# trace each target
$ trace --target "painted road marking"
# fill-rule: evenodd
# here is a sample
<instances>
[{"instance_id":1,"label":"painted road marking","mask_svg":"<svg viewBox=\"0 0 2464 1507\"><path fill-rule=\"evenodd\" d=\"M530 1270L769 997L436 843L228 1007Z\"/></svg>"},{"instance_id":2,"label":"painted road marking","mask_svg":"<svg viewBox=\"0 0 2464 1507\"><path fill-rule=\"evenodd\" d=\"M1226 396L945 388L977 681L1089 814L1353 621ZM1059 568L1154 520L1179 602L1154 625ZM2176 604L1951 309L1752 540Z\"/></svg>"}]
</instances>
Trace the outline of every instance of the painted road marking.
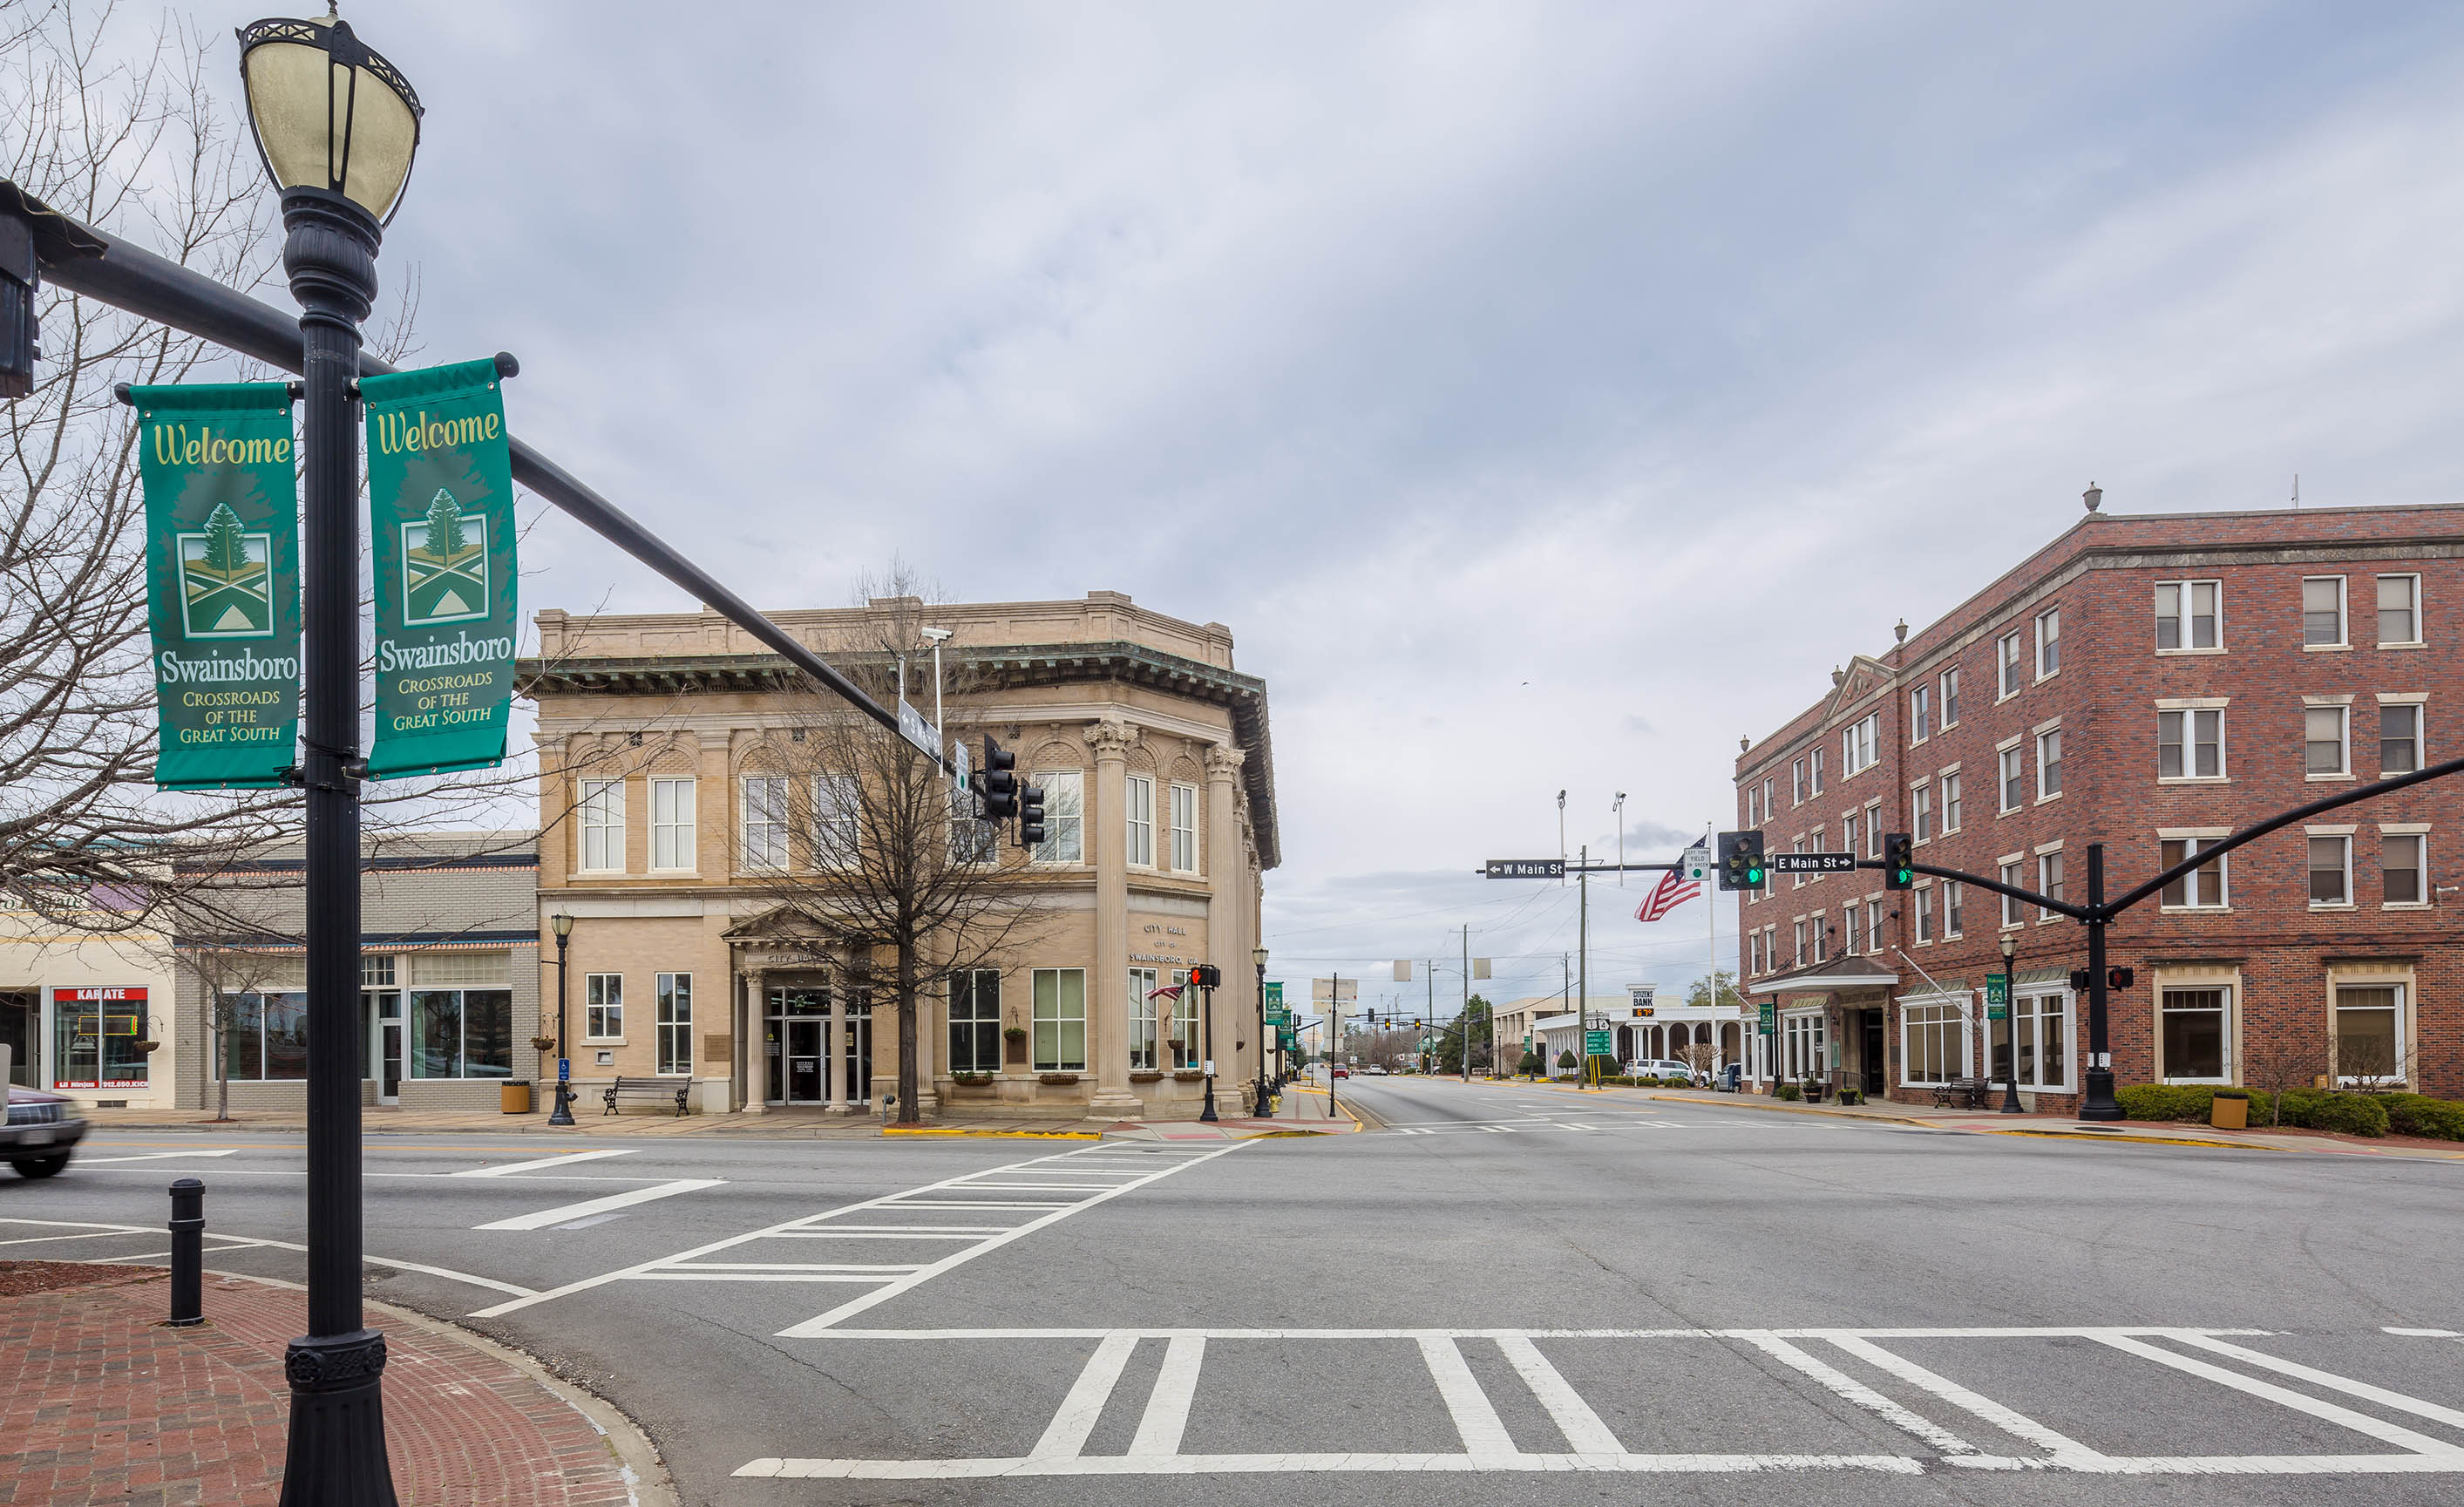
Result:
<instances>
[{"instance_id":1,"label":"painted road marking","mask_svg":"<svg viewBox=\"0 0 2464 1507\"><path fill-rule=\"evenodd\" d=\"M83 1156L76 1159L75 1165L80 1169L105 1164L128 1163L226 1157L235 1154L237 1148L215 1150L172 1151L104 1157Z\"/></svg>"},{"instance_id":2,"label":"painted road marking","mask_svg":"<svg viewBox=\"0 0 2464 1507\"><path fill-rule=\"evenodd\" d=\"M533 1230L712 1186L722 1186L724 1179L683 1179L483 1224L473 1229L479 1230Z\"/></svg>"},{"instance_id":3,"label":"painted road marking","mask_svg":"<svg viewBox=\"0 0 2464 1507\"><path fill-rule=\"evenodd\" d=\"M473 1318L493 1318L619 1281L645 1280L815 1281L850 1280L878 1284L879 1291L797 1326L826 1329L831 1322L1049 1224L1190 1165L1255 1143L1242 1141L1202 1152L1160 1148L1130 1154L1103 1145L1043 1156L956 1176L910 1189L795 1218L540 1292L533 1292L473 1313ZM850 1215L892 1216L910 1210L1008 1210L1039 1216L1015 1225L920 1224L912 1228L916 1238L967 1235L967 1246L948 1257L904 1274L871 1275L703 1270L704 1258L758 1241L779 1239L900 1238L910 1227L876 1223L838 1226L834 1222ZM1129 1160L1141 1170L1136 1178L1071 1201L964 1200L963 1193L981 1180L1010 1177L1037 1168L1075 1172L1076 1159ZM957 1200L932 1197L941 1193L958 1193Z\"/></svg>"},{"instance_id":4,"label":"painted road marking","mask_svg":"<svg viewBox=\"0 0 2464 1507\"><path fill-rule=\"evenodd\" d=\"M636 1147L577 1151L530 1161L461 1170L448 1175L464 1178L500 1178L579 1163L635 1154Z\"/></svg>"},{"instance_id":5,"label":"painted road marking","mask_svg":"<svg viewBox=\"0 0 2464 1507\"><path fill-rule=\"evenodd\" d=\"M406 1271L412 1271L523 1297L536 1296L536 1290L446 1268L363 1252L362 1262ZM153 1228L111 1225L90 1222L40 1220L0 1216L0 1224L18 1224L37 1227L94 1230L103 1234L140 1234L159 1237L164 1231ZM250 1237L217 1233L212 1237L232 1241L246 1240L250 1246L276 1249L305 1254L307 1246L268 1237Z\"/></svg>"},{"instance_id":6,"label":"painted road marking","mask_svg":"<svg viewBox=\"0 0 2464 1507\"><path fill-rule=\"evenodd\" d=\"M1912 1474L1956 1470L2034 1471L2099 1474L2464 1474L2464 1448L2178 1349L2182 1346L2464 1430L2464 1412L2230 1342L2266 1331L2181 1327L2034 1326L2021 1328L1577 1331L1339 1329L827 1330L814 1336L843 1341L969 1341L1069 1337L1095 1341L1092 1352L1031 1451L1017 1456L889 1459L775 1455L750 1460L734 1474L750 1478L952 1479L1050 1475L1478 1472L1733 1473L1862 1471ZM1980 1350L2018 1338L2088 1340L2130 1357L2360 1434L2388 1448L2385 1453L2116 1456L2053 1429L1892 1351L1880 1341L1920 1338L1980 1341ZM1798 1376L1890 1423L1929 1453L1659 1453L1628 1448L1533 1341L1579 1338L1722 1342L1775 1358ZM1308 1340L1343 1341L1409 1339L1462 1445L1459 1451L1184 1454L1179 1450L1210 1341ZM1463 1349L1492 1342L1566 1439L1566 1452L1518 1449ZM1166 1352L1126 1454L1087 1455L1085 1449L1140 1342L1161 1340ZM1955 1431L1880 1392L1843 1367L1870 1366L2043 1452L1987 1453ZM1645 1354L1635 1368L1639 1375L1664 1374L1666 1368ZM1383 1379L1392 1393L1408 1394L1412 1378Z\"/></svg>"}]
</instances>

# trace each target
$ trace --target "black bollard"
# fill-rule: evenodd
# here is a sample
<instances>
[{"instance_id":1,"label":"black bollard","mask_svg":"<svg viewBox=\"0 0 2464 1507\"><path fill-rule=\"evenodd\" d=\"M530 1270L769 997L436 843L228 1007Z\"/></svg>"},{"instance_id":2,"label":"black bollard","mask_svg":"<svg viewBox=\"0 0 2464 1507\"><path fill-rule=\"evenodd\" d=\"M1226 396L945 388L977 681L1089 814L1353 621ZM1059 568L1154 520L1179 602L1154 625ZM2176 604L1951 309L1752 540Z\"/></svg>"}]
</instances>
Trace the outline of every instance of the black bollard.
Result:
<instances>
[{"instance_id":1,"label":"black bollard","mask_svg":"<svg viewBox=\"0 0 2464 1507\"><path fill-rule=\"evenodd\" d=\"M169 1326L193 1326L202 1322L202 1235L205 1224L202 1209L204 1184L196 1178L181 1178L169 1186L173 1213L168 1225L171 1240L171 1297Z\"/></svg>"}]
</instances>

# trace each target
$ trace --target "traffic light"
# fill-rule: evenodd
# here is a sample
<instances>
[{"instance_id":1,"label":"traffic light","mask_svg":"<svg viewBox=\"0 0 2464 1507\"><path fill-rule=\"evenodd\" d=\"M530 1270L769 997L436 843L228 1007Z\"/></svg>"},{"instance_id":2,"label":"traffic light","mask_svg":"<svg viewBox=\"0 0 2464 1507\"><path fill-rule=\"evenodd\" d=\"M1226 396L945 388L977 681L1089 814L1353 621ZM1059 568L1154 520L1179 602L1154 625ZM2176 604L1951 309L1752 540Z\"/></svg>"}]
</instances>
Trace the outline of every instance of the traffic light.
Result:
<instances>
[{"instance_id":1,"label":"traffic light","mask_svg":"<svg viewBox=\"0 0 2464 1507\"><path fill-rule=\"evenodd\" d=\"M1909 833L1885 833L1882 846L1886 890L1908 891L1913 886L1913 839Z\"/></svg>"},{"instance_id":2,"label":"traffic light","mask_svg":"<svg viewBox=\"0 0 2464 1507\"><path fill-rule=\"evenodd\" d=\"M2135 982L2135 970L2127 966L2113 966L2108 968L2107 977L2109 987L2115 989L2129 989Z\"/></svg>"},{"instance_id":3,"label":"traffic light","mask_svg":"<svg viewBox=\"0 0 2464 1507\"><path fill-rule=\"evenodd\" d=\"M1764 836L1761 831L1719 832L1717 843L1719 865L1719 888L1724 891L1756 890L1762 887L1765 878L1764 856Z\"/></svg>"},{"instance_id":4,"label":"traffic light","mask_svg":"<svg viewBox=\"0 0 2464 1507\"><path fill-rule=\"evenodd\" d=\"M1045 792L1042 787L1021 783L1017 787L1017 804L1020 822L1017 841L1022 847L1033 848L1042 845L1047 836L1045 822Z\"/></svg>"},{"instance_id":5,"label":"traffic light","mask_svg":"<svg viewBox=\"0 0 2464 1507\"><path fill-rule=\"evenodd\" d=\"M983 798L981 815L984 820L998 822L1019 814L1018 781L1015 773L1016 754L1001 748L990 735L986 735L981 787Z\"/></svg>"},{"instance_id":6,"label":"traffic light","mask_svg":"<svg viewBox=\"0 0 2464 1507\"><path fill-rule=\"evenodd\" d=\"M40 281L31 221L14 213L0 213L0 398L12 399L28 396L33 389L38 338L34 298Z\"/></svg>"}]
</instances>

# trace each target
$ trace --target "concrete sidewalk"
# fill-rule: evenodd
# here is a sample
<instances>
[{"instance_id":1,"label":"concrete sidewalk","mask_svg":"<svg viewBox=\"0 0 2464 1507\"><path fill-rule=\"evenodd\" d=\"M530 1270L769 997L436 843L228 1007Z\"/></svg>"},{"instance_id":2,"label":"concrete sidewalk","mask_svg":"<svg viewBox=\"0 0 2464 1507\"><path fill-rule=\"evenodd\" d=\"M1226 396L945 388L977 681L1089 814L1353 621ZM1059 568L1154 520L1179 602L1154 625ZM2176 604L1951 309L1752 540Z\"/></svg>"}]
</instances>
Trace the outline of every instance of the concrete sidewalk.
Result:
<instances>
[{"instance_id":1,"label":"concrete sidewalk","mask_svg":"<svg viewBox=\"0 0 2464 1507\"><path fill-rule=\"evenodd\" d=\"M1237 1094L1218 1102L1232 1112L1210 1125L1192 1120L1023 1119L979 1115L944 1115L929 1118L916 1127L898 1126L875 1113L829 1115L817 1108L772 1108L762 1115L615 1115L577 1112L573 1127L551 1126L545 1109L529 1113L413 1111L373 1106L363 1108L363 1136L451 1134L520 1135L550 1139L717 1137L755 1139L850 1141L906 1137L965 1136L1059 1140L1127 1136L1148 1139L1237 1139L1264 1135L1348 1133L1360 1128L1356 1119L1327 1119L1320 1090L1314 1115L1287 1089L1282 1112L1271 1119L1242 1117ZM216 1119L211 1110L86 1110L87 1119L99 1130L228 1133L305 1131L305 1116L299 1112L234 1112L229 1119Z\"/></svg>"},{"instance_id":2,"label":"concrete sidewalk","mask_svg":"<svg viewBox=\"0 0 2464 1507\"><path fill-rule=\"evenodd\" d=\"M0 1503L77 1507L87 1504L271 1505L278 1498L291 1399L282 1363L286 1342L306 1331L305 1293L292 1286L209 1275L204 1290L205 1324L166 1329L168 1274L158 1268L0 1261ZM675 1496L649 1442L608 1404L549 1377L524 1356L432 1319L372 1303L367 1322L385 1332L389 1356L384 1380L388 1449L398 1498L426 1507L577 1507L581 1504L672 1504Z\"/></svg>"}]
</instances>

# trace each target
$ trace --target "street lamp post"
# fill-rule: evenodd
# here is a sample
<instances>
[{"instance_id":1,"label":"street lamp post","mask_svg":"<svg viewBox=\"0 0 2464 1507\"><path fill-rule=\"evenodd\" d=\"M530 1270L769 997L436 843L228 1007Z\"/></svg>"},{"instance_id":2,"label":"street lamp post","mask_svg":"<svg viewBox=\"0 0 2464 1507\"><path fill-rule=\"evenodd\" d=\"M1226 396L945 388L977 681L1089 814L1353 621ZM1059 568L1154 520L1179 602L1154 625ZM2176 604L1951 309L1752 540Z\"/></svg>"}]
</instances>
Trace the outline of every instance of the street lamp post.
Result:
<instances>
[{"instance_id":1,"label":"street lamp post","mask_svg":"<svg viewBox=\"0 0 2464 1507\"><path fill-rule=\"evenodd\" d=\"M1256 971L1260 1049L1259 1053L1256 1106L1256 1113L1263 1118L1268 1113L1269 1094L1266 1070L1266 1023L1265 1006L1265 978L1269 950L1261 945L1254 948L1252 954Z\"/></svg>"},{"instance_id":2,"label":"street lamp post","mask_svg":"<svg viewBox=\"0 0 2464 1507\"><path fill-rule=\"evenodd\" d=\"M357 1019L361 921L358 709L360 702L357 382L363 323L377 293L376 259L383 233L412 169L423 110L407 79L334 16L314 20L262 19L238 32L241 75L259 155L281 194L285 272L301 311L304 669L300 783L304 791L305 963L308 995L307 1201L309 1335L290 1342L284 1363L292 1398L282 1505L394 1503L381 1405L385 1340L363 1325L361 1118Z\"/></svg>"},{"instance_id":3,"label":"street lamp post","mask_svg":"<svg viewBox=\"0 0 2464 1507\"><path fill-rule=\"evenodd\" d=\"M1212 1032L1211 989L1201 989L1199 995L1201 1009L1200 1033L1204 1082L1202 1107L1199 1119L1200 1122L1218 1122L1219 1119L1215 1096L1215 1039ZM1194 976L1187 987L1198 988Z\"/></svg>"},{"instance_id":4,"label":"street lamp post","mask_svg":"<svg viewBox=\"0 0 2464 1507\"><path fill-rule=\"evenodd\" d=\"M558 1078L555 1088L555 1106L549 1123L554 1126L572 1126L575 1122L572 1115L566 1025L567 1013L567 949L574 918L561 909L550 920L557 946L558 983L557 1029Z\"/></svg>"},{"instance_id":5,"label":"street lamp post","mask_svg":"<svg viewBox=\"0 0 2464 1507\"><path fill-rule=\"evenodd\" d=\"M2020 1114L2025 1112L2018 1098L2016 1080L2016 1008L2014 961L2015 949L2013 939L2006 934L1999 940L2003 967L2007 1055L2006 1068L2006 1095L2000 1112L2006 1114ZM1990 1020L1988 1026L1990 1043Z\"/></svg>"}]
</instances>

